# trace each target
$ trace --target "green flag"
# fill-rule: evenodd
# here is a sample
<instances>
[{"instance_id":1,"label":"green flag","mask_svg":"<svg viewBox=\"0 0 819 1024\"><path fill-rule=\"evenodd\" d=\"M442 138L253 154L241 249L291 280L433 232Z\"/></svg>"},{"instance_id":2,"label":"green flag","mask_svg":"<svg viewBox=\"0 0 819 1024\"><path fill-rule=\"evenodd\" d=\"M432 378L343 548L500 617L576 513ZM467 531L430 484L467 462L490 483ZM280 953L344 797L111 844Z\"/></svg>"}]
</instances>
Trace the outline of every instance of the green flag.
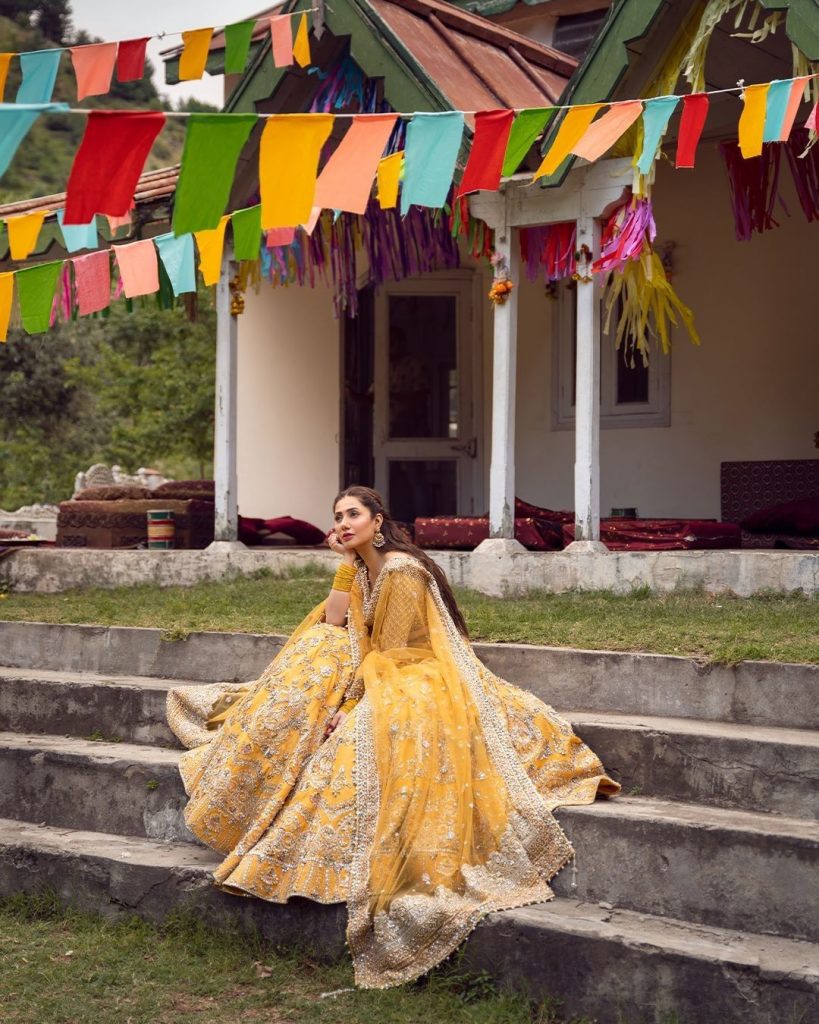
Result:
<instances>
[{"instance_id":1,"label":"green flag","mask_svg":"<svg viewBox=\"0 0 819 1024\"><path fill-rule=\"evenodd\" d=\"M233 235L233 255L235 260L254 260L259 258L261 235L261 205L235 211L231 216Z\"/></svg>"},{"instance_id":2,"label":"green flag","mask_svg":"<svg viewBox=\"0 0 819 1024\"><path fill-rule=\"evenodd\" d=\"M227 25L224 30L226 39L224 69L226 74L242 73L245 69L247 62L252 36L255 26L255 20L250 20Z\"/></svg>"},{"instance_id":3,"label":"green flag","mask_svg":"<svg viewBox=\"0 0 819 1024\"><path fill-rule=\"evenodd\" d=\"M550 122L555 113L555 108L534 108L521 111L517 116L512 127L505 154L502 170L502 177L514 175L534 141Z\"/></svg>"},{"instance_id":4,"label":"green flag","mask_svg":"<svg viewBox=\"0 0 819 1024\"><path fill-rule=\"evenodd\" d=\"M28 267L16 272L16 279L22 324L25 331L30 334L42 333L49 330L52 308L57 281L65 261L54 261Z\"/></svg>"}]
</instances>

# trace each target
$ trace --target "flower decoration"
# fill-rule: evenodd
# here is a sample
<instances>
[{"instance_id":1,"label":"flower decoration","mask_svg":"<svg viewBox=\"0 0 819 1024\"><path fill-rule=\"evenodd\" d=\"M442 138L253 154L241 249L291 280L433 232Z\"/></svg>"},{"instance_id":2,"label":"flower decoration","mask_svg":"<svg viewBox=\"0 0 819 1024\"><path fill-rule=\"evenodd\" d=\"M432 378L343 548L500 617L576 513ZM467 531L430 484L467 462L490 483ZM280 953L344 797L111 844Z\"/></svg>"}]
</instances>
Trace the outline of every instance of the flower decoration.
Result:
<instances>
[{"instance_id":1,"label":"flower decoration","mask_svg":"<svg viewBox=\"0 0 819 1024\"><path fill-rule=\"evenodd\" d=\"M510 278L506 258L502 253L494 252L490 258L490 262L494 269L494 280L488 296L495 305L501 305L505 303L515 285Z\"/></svg>"}]
</instances>

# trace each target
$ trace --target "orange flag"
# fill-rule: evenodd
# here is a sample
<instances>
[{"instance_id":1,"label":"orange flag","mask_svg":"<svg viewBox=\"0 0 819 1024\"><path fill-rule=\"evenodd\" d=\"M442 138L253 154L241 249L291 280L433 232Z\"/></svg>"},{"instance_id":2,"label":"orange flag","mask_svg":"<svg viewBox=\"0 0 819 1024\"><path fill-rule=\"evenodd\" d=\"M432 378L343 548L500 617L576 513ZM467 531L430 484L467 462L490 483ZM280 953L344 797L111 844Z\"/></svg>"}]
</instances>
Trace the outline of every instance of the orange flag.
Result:
<instances>
[{"instance_id":1,"label":"orange flag","mask_svg":"<svg viewBox=\"0 0 819 1024\"><path fill-rule=\"evenodd\" d=\"M10 62L14 54L12 53L0 53L0 102L3 102L5 88Z\"/></svg>"},{"instance_id":2,"label":"orange flag","mask_svg":"<svg viewBox=\"0 0 819 1024\"><path fill-rule=\"evenodd\" d=\"M290 15L278 15L269 18L273 61L275 67L285 67L293 64L293 39Z\"/></svg>"},{"instance_id":3,"label":"orange flag","mask_svg":"<svg viewBox=\"0 0 819 1024\"><path fill-rule=\"evenodd\" d=\"M302 67L310 66L311 60L308 29L307 15L303 14L299 22L299 25L293 45L293 56L298 64Z\"/></svg>"},{"instance_id":4,"label":"orange flag","mask_svg":"<svg viewBox=\"0 0 819 1024\"><path fill-rule=\"evenodd\" d=\"M571 153L573 148L586 131L597 113L606 104L588 104L577 106L569 109L550 148L534 176L533 181L545 175L550 175L554 173Z\"/></svg>"},{"instance_id":5,"label":"orange flag","mask_svg":"<svg viewBox=\"0 0 819 1024\"><path fill-rule=\"evenodd\" d=\"M762 151L764 126L767 104L767 99L770 83L764 83L746 87L742 95L743 107L738 126L739 148L744 159L760 155Z\"/></svg>"},{"instance_id":6,"label":"orange flag","mask_svg":"<svg viewBox=\"0 0 819 1024\"><path fill-rule=\"evenodd\" d=\"M77 83L77 97L78 101L88 96L105 94L109 91L113 72L117 57L117 43L102 43L69 48Z\"/></svg>"},{"instance_id":7,"label":"orange flag","mask_svg":"<svg viewBox=\"0 0 819 1024\"><path fill-rule=\"evenodd\" d=\"M155 246L150 238L129 243L113 246L122 281L124 293L127 298L154 293L159 290L158 262Z\"/></svg>"},{"instance_id":8,"label":"orange flag","mask_svg":"<svg viewBox=\"0 0 819 1024\"><path fill-rule=\"evenodd\" d=\"M182 33L183 43L183 51L179 60L179 81L201 79L204 73L213 32L213 27L187 31Z\"/></svg>"},{"instance_id":9,"label":"orange flag","mask_svg":"<svg viewBox=\"0 0 819 1024\"><path fill-rule=\"evenodd\" d=\"M605 114L591 125L571 149L571 153L592 162L598 159L613 146L631 125L640 117L643 108L641 101L637 100L611 106Z\"/></svg>"},{"instance_id":10,"label":"orange flag","mask_svg":"<svg viewBox=\"0 0 819 1024\"><path fill-rule=\"evenodd\" d=\"M16 260L25 260L35 248L47 211L40 210L18 216L10 217L6 220L8 233L11 259Z\"/></svg>"},{"instance_id":11,"label":"orange flag","mask_svg":"<svg viewBox=\"0 0 819 1024\"><path fill-rule=\"evenodd\" d=\"M291 227L305 223L309 220L314 202L317 170L321 151L332 129L334 119L332 114L298 114L294 115L273 115L268 118L261 138L259 161L259 173L262 213L262 228Z\"/></svg>"},{"instance_id":12,"label":"orange flag","mask_svg":"<svg viewBox=\"0 0 819 1024\"><path fill-rule=\"evenodd\" d=\"M12 308L14 284L14 272L8 272L4 273L0 273L0 342L6 342L9 324Z\"/></svg>"},{"instance_id":13,"label":"orange flag","mask_svg":"<svg viewBox=\"0 0 819 1024\"><path fill-rule=\"evenodd\" d=\"M350 127L318 177L314 201L314 205L324 208L360 214L364 214L369 200L373 181L381 157L388 142L396 121L394 113L375 116L354 117Z\"/></svg>"},{"instance_id":14,"label":"orange flag","mask_svg":"<svg viewBox=\"0 0 819 1024\"><path fill-rule=\"evenodd\" d=\"M202 274L205 285L213 285L217 283L220 276L226 226L231 216L227 214L221 218L216 228L194 232L194 236L199 252L199 268Z\"/></svg>"}]
</instances>

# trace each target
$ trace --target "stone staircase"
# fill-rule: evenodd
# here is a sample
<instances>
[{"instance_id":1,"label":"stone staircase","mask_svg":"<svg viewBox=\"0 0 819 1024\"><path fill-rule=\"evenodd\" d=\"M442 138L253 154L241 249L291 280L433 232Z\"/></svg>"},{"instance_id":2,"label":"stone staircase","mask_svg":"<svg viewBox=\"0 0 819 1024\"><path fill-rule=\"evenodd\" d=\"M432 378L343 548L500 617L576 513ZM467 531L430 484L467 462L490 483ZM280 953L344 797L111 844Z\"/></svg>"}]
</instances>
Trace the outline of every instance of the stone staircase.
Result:
<instances>
[{"instance_id":1,"label":"stone staircase","mask_svg":"<svg viewBox=\"0 0 819 1024\"><path fill-rule=\"evenodd\" d=\"M500 675L531 688L565 713L625 787L622 798L558 812L577 851L576 862L555 879L556 899L549 904L490 916L467 943L468 962L532 993L562 996L567 1012L591 1015L603 1024L817 1024L819 1020L819 784L819 668L752 664L708 669L686 659L558 651L517 645L478 648L483 659ZM51 886L80 906L110 915L133 912L154 920L183 905L212 922L233 920L278 942L308 941L331 956L343 952L344 909L294 900L284 907L219 893L209 877L217 858L188 834L181 819L185 798L176 768L178 747L163 718L167 688L188 682L255 678L277 650L277 638L199 633L177 642L163 641L158 630L0 623L0 893Z\"/></svg>"}]
</instances>

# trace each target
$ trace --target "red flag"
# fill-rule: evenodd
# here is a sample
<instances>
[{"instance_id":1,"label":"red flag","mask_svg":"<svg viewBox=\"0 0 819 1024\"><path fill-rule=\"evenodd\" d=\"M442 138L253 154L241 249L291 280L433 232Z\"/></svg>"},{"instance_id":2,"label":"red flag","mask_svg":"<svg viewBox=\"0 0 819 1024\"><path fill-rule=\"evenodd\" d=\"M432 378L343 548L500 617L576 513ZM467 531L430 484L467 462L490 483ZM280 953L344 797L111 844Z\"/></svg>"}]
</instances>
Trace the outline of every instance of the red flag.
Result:
<instances>
[{"instance_id":1,"label":"red flag","mask_svg":"<svg viewBox=\"0 0 819 1024\"><path fill-rule=\"evenodd\" d=\"M163 112L139 112L94 110L90 112L83 138L75 157L68 181L64 220L64 224L86 224L98 213L121 217L130 209L137 183L153 143L165 123Z\"/></svg>"},{"instance_id":2,"label":"red flag","mask_svg":"<svg viewBox=\"0 0 819 1024\"><path fill-rule=\"evenodd\" d=\"M496 191L499 187L505 152L515 112L506 108L498 110L478 112L475 117L475 131L472 147L456 197L480 190Z\"/></svg>"},{"instance_id":3,"label":"red flag","mask_svg":"<svg viewBox=\"0 0 819 1024\"><path fill-rule=\"evenodd\" d=\"M124 82L141 79L144 72L146 45L149 40L147 36L146 38L127 40L119 42L117 62L117 77L120 82Z\"/></svg>"},{"instance_id":4,"label":"red flag","mask_svg":"<svg viewBox=\"0 0 819 1024\"><path fill-rule=\"evenodd\" d=\"M695 154L705 123L709 107L709 99L706 93L684 95L683 100L683 108L680 124L675 164L676 168L693 168L695 164Z\"/></svg>"}]
</instances>

